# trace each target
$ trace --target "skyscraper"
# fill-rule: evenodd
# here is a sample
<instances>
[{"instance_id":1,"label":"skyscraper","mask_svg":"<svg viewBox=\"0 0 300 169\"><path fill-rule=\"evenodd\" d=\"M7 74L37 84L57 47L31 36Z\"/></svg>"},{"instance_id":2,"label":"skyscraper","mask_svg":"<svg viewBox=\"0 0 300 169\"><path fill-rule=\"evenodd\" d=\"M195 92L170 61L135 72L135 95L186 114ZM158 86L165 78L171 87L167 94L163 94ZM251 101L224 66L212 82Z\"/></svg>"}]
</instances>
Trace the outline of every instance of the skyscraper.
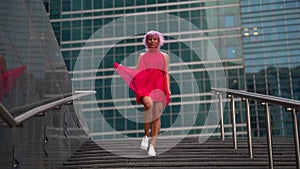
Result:
<instances>
[{"instance_id":1,"label":"skyscraper","mask_svg":"<svg viewBox=\"0 0 300 169\"><path fill-rule=\"evenodd\" d=\"M259 93L299 100L300 98L300 85L299 70L300 60L299 32L300 30L300 2L295 0L287 1L278 0L264 1L245 1L241 0L241 5L242 19L243 47L245 63L245 70L247 82L247 90ZM279 135L292 135L291 125L292 126L290 113L285 111L285 109L280 107L272 106L271 110L273 133ZM252 126L256 135L264 135L264 115L263 117L264 109L255 103L252 108L254 110L252 116Z\"/></svg>"}]
</instances>

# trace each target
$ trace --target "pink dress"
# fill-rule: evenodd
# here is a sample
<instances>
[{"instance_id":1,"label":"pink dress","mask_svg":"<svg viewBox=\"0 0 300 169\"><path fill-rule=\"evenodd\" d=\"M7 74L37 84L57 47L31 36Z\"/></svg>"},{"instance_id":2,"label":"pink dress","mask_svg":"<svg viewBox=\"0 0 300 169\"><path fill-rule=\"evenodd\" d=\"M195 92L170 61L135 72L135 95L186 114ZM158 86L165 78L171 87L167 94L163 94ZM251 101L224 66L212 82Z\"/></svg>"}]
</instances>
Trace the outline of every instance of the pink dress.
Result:
<instances>
[{"instance_id":1,"label":"pink dress","mask_svg":"<svg viewBox=\"0 0 300 169\"><path fill-rule=\"evenodd\" d=\"M170 101L170 95L166 78L167 74L166 69L167 69L167 65L164 58L163 54L157 49L155 50L149 50L141 57L140 62L136 70L127 67L114 62L114 67L118 73L125 82L135 94L137 103L141 103L141 99L145 96L150 96L154 102L164 102L165 105L168 105Z\"/></svg>"}]
</instances>

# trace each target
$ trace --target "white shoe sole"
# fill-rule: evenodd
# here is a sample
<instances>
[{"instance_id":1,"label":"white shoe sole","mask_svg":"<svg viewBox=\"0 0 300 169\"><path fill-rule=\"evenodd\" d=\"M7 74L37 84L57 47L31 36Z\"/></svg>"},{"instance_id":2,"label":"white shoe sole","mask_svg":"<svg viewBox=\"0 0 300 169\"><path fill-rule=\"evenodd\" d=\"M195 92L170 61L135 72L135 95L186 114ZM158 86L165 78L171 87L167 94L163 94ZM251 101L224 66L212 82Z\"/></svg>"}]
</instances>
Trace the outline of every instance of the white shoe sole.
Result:
<instances>
[{"instance_id":1,"label":"white shoe sole","mask_svg":"<svg viewBox=\"0 0 300 169\"><path fill-rule=\"evenodd\" d=\"M156 156L156 153L152 154L148 152L148 156L152 157Z\"/></svg>"}]
</instances>

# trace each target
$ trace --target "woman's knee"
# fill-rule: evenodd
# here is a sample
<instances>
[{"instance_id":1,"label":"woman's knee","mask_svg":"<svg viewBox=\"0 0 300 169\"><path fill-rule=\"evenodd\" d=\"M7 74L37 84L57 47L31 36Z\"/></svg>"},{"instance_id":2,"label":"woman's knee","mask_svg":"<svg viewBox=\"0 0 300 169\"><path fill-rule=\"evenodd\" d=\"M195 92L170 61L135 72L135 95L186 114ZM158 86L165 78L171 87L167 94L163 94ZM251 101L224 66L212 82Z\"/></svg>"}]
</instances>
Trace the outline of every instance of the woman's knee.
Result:
<instances>
[{"instance_id":1,"label":"woman's knee","mask_svg":"<svg viewBox=\"0 0 300 169\"><path fill-rule=\"evenodd\" d=\"M148 110L152 107L152 103L148 101L149 102L144 102L144 106L146 110Z\"/></svg>"},{"instance_id":2,"label":"woman's knee","mask_svg":"<svg viewBox=\"0 0 300 169\"><path fill-rule=\"evenodd\" d=\"M153 103L151 98L149 97L144 97L143 100L143 104L145 109L148 110L153 106Z\"/></svg>"}]
</instances>

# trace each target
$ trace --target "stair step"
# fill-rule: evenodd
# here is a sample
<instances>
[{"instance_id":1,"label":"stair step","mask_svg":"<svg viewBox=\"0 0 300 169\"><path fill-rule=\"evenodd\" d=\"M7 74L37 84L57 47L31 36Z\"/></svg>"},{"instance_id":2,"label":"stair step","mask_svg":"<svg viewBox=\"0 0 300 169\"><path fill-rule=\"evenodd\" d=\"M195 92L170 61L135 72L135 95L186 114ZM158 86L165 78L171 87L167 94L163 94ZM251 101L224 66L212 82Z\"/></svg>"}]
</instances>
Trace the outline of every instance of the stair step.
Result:
<instances>
[{"instance_id":1,"label":"stair step","mask_svg":"<svg viewBox=\"0 0 300 169\"><path fill-rule=\"evenodd\" d=\"M253 139L253 151L254 159L249 159L248 144L246 139L239 138L238 145L238 149L234 149L233 146L232 139L228 139L224 141L217 139L210 139L205 142L200 144L198 138L186 138L178 142L178 140L166 139L158 140L157 147L157 151L158 155L155 157L147 157L147 152L139 149L140 140L112 140L96 141L88 140L65 162L62 168L64 169L73 168L153 168L195 168L199 169L204 168L208 168L212 169L216 168L220 169L251 168L269 168L267 143L265 138ZM294 145L293 139L287 138L273 138L273 152L274 166L284 169L287 168L296 168L296 163ZM174 145L174 147L169 149L170 145Z\"/></svg>"}]
</instances>

